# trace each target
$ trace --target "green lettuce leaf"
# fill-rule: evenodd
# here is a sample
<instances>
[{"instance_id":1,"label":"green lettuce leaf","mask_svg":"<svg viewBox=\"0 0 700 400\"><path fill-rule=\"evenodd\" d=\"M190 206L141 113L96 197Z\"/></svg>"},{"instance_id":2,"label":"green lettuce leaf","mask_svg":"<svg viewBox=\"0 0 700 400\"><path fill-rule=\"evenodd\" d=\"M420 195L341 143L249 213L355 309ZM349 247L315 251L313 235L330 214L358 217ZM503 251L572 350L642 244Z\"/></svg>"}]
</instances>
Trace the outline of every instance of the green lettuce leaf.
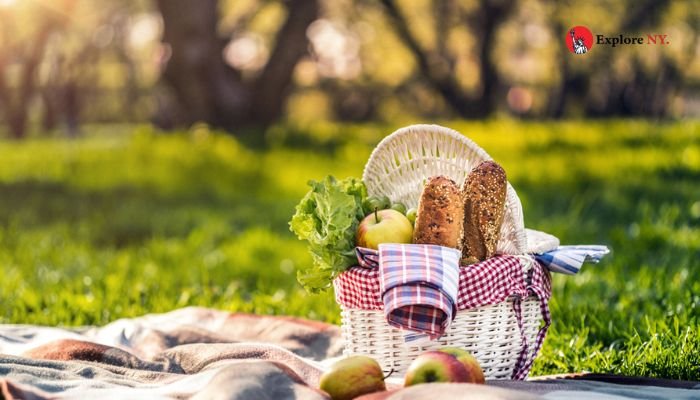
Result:
<instances>
[{"instance_id":1,"label":"green lettuce leaf","mask_svg":"<svg viewBox=\"0 0 700 400\"><path fill-rule=\"evenodd\" d=\"M296 234L299 239L308 241L308 248L313 258L313 265L297 271L297 279L307 291L314 292L324 291L330 288L333 279L340 273L356 262L354 250L354 239L358 224L363 216L361 204L368 195L363 181L353 178L349 178L339 181L332 176L327 176L323 181L309 181L310 190L296 207L296 211L290 222L290 230Z\"/></svg>"}]
</instances>

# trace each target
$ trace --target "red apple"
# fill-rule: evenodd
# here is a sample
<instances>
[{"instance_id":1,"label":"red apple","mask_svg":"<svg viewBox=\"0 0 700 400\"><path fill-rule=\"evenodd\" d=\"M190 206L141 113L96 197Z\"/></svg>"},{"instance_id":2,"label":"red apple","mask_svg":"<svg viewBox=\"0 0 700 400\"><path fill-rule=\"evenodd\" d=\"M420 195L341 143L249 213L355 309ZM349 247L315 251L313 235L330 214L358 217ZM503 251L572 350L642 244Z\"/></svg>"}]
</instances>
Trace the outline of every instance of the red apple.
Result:
<instances>
[{"instance_id":1,"label":"red apple","mask_svg":"<svg viewBox=\"0 0 700 400\"><path fill-rule=\"evenodd\" d=\"M404 385L409 386L423 383L440 382L452 382L459 383L468 381L467 371L461 362L453 355L439 351L426 351L419 356L410 364L406 373Z\"/></svg>"},{"instance_id":2,"label":"red apple","mask_svg":"<svg viewBox=\"0 0 700 400\"><path fill-rule=\"evenodd\" d=\"M386 386L384 380L384 374L376 360L368 356L354 355L340 360L334 363L329 370L323 373L320 379L320 389L328 393L333 400L349 400L365 394L386 390Z\"/></svg>"},{"instance_id":3,"label":"red apple","mask_svg":"<svg viewBox=\"0 0 700 400\"><path fill-rule=\"evenodd\" d=\"M468 378L467 382L471 383L484 384L485 380L483 371L477 359L470 353L464 349L453 347L444 347L437 350L455 356L464 366L467 372Z\"/></svg>"},{"instance_id":4,"label":"red apple","mask_svg":"<svg viewBox=\"0 0 700 400\"><path fill-rule=\"evenodd\" d=\"M378 249L379 244L384 243L411 243L413 234L413 228L411 223L406 216L396 210L389 209L369 213L360 223L356 235L356 242L357 246L374 249Z\"/></svg>"}]
</instances>

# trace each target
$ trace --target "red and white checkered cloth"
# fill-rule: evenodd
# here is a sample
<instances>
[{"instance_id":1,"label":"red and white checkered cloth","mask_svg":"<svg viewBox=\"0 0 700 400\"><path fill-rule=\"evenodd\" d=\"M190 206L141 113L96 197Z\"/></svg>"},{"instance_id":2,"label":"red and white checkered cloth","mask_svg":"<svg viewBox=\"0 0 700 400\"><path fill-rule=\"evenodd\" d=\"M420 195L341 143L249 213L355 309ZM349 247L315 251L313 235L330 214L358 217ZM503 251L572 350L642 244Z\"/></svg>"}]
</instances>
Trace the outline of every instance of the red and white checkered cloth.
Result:
<instances>
[{"instance_id":1,"label":"red and white checkered cloth","mask_svg":"<svg viewBox=\"0 0 700 400\"><path fill-rule=\"evenodd\" d=\"M459 287L456 306L459 311L500 303L510 298L514 299L513 307L521 332L521 353L518 359L513 377L515 380L525 378L543 341L551 321L548 305L548 300L551 294L551 279L548 271L537 262L525 277L519 258L514 256L502 255L490 258L479 263L461 267L459 273ZM379 253L375 250L358 248L357 252L359 265L351 268L338 276L334 282L336 301L345 309L386 310L382 296L379 264ZM544 326L539 330L533 352L522 327L521 301L531 295L539 298ZM439 314L433 306L417 305L404 307L410 319L412 314L432 325L417 332L429 332L444 333L443 323L437 319L429 321L425 316ZM417 325L414 320L411 324L405 323L401 327L408 330ZM410 291L406 291L406 298L416 297Z\"/></svg>"}]
</instances>

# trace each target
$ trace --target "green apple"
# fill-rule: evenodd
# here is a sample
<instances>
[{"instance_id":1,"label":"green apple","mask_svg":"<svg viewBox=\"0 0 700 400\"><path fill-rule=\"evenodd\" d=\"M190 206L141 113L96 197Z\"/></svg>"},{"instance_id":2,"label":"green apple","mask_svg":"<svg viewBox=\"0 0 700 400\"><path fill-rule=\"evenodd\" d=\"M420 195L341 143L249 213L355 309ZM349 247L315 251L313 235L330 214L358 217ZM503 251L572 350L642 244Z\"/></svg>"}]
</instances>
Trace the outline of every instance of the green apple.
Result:
<instances>
[{"instance_id":1,"label":"green apple","mask_svg":"<svg viewBox=\"0 0 700 400\"><path fill-rule=\"evenodd\" d=\"M390 200L385 196L371 196L363 200L362 207L365 215L368 215L376 210L381 210L388 209L391 204Z\"/></svg>"},{"instance_id":2,"label":"green apple","mask_svg":"<svg viewBox=\"0 0 700 400\"><path fill-rule=\"evenodd\" d=\"M360 247L365 247L377 250L380 243L411 243L413 234L413 226L406 216L395 210L391 209L376 211L366 216L359 224L356 234L356 245Z\"/></svg>"},{"instance_id":3,"label":"green apple","mask_svg":"<svg viewBox=\"0 0 700 400\"><path fill-rule=\"evenodd\" d=\"M384 195L385 196L379 196L379 200L380 200L382 207L379 209L389 209L392 203L389 197Z\"/></svg>"},{"instance_id":4,"label":"green apple","mask_svg":"<svg viewBox=\"0 0 700 400\"><path fill-rule=\"evenodd\" d=\"M415 208L410 208L405 214L406 216L411 222L414 226L417 216L417 209Z\"/></svg>"},{"instance_id":5,"label":"green apple","mask_svg":"<svg viewBox=\"0 0 700 400\"><path fill-rule=\"evenodd\" d=\"M325 371L320 378L320 389L328 393L333 400L349 400L358 397L362 395L386 390L386 386L384 380L384 374L376 360L368 356L354 355L340 360L334 363L329 370Z\"/></svg>"},{"instance_id":6,"label":"green apple","mask_svg":"<svg viewBox=\"0 0 700 400\"><path fill-rule=\"evenodd\" d=\"M470 353L464 349L453 347L444 347L437 350L453 355L462 363L466 370L469 378L468 378L467 382L472 383L485 384L485 379L483 371L477 359Z\"/></svg>"},{"instance_id":7,"label":"green apple","mask_svg":"<svg viewBox=\"0 0 700 400\"><path fill-rule=\"evenodd\" d=\"M393 203L390 208L400 212L401 213L405 215L406 213L406 206L402 203Z\"/></svg>"},{"instance_id":8,"label":"green apple","mask_svg":"<svg viewBox=\"0 0 700 400\"><path fill-rule=\"evenodd\" d=\"M467 371L460 361L454 356L445 352L437 351L426 351L420 355L410 364L406 373L404 385L408 386L425 383L438 382L450 382L459 383L468 381Z\"/></svg>"},{"instance_id":9,"label":"green apple","mask_svg":"<svg viewBox=\"0 0 700 400\"><path fill-rule=\"evenodd\" d=\"M379 199L378 199L374 197L368 197L362 201L362 208L365 215L367 215L375 211L376 210L380 210L380 204L381 206Z\"/></svg>"}]
</instances>

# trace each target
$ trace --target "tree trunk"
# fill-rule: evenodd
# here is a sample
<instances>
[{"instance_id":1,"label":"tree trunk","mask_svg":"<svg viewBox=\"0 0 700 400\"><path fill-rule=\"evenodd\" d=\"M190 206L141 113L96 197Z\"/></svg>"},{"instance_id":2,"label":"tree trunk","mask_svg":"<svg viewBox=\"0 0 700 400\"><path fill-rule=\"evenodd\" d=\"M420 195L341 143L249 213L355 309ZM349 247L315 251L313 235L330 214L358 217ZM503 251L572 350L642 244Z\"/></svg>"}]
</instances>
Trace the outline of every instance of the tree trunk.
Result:
<instances>
[{"instance_id":1,"label":"tree trunk","mask_svg":"<svg viewBox=\"0 0 700 400\"><path fill-rule=\"evenodd\" d=\"M500 79L496 69L496 64L491 53L494 46L496 30L507 17L515 5L512 0L505 1L481 0L480 4L479 17L481 24L480 29L478 29L477 40L479 44L479 67L482 93L481 93L477 102L480 108L479 115L484 116L490 115L496 110L498 99L498 92L500 85Z\"/></svg>"},{"instance_id":2,"label":"tree trunk","mask_svg":"<svg viewBox=\"0 0 700 400\"><path fill-rule=\"evenodd\" d=\"M177 124L189 125L198 121L208 122L218 126L224 125L226 118L240 119L249 113L245 106L249 102L250 94L242 84L231 78L231 74L222 57L223 45L217 34L218 18L218 0L157 0L158 6L162 14L164 25L163 41L169 45L170 58L161 78L174 90L177 102ZM225 117L223 103L227 103L229 110L233 115Z\"/></svg>"},{"instance_id":3,"label":"tree trunk","mask_svg":"<svg viewBox=\"0 0 700 400\"><path fill-rule=\"evenodd\" d=\"M163 41L169 45L171 54L161 79L172 89L175 98L177 121L159 121L161 125L189 125L199 121L228 129L252 126L264 127L276 121L281 117L291 84L294 68L307 51L306 28L317 18L319 9L318 0L290 0L284 2L288 12L287 18L277 34L275 46L267 63L257 78L246 81L241 79L241 74L226 63L223 58L223 51L226 43L218 35L218 0L156 0L162 14L164 25Z\"/></svg>"},{"instance_id":4,"label":"tree trunk","mask_svg":"<svg viewBox=\"0 0 700 400\"><path fill-rule=\"evenodd\" d=\"M294 69L299 60L307 53L308 42L306 31L309 25L318 18L319 8L317 0L291 0L286 3L288 11L287 19L277 34L275 48L261 74L253 85L255 89L252 101L253 109L253 119L261 125L267 125L279 119L282 115L284 104L290 91Z\"/></svg>"},{"instance_id":5,"label":"tree trunk","mask_svg":"<svg viewBox=\"0 0 700 400\"><path fill-rule=\"evenodd\" d=\"M0 100L10 132L11 136L16 139L21 139L25 136L26 132L28 113L28 108L33 97L37 92L37 70L43 58L48 41L50 36L56 27L55 21L51 19L46 19L37 34L33 41L30 45L28 54L22 61L19 77L19 84L13 97L12 89L6 83L4 75L5 73L5 68L4 60L0 60L0 72L3 76L0 79Z\"/></svg>"}]
</instances>

